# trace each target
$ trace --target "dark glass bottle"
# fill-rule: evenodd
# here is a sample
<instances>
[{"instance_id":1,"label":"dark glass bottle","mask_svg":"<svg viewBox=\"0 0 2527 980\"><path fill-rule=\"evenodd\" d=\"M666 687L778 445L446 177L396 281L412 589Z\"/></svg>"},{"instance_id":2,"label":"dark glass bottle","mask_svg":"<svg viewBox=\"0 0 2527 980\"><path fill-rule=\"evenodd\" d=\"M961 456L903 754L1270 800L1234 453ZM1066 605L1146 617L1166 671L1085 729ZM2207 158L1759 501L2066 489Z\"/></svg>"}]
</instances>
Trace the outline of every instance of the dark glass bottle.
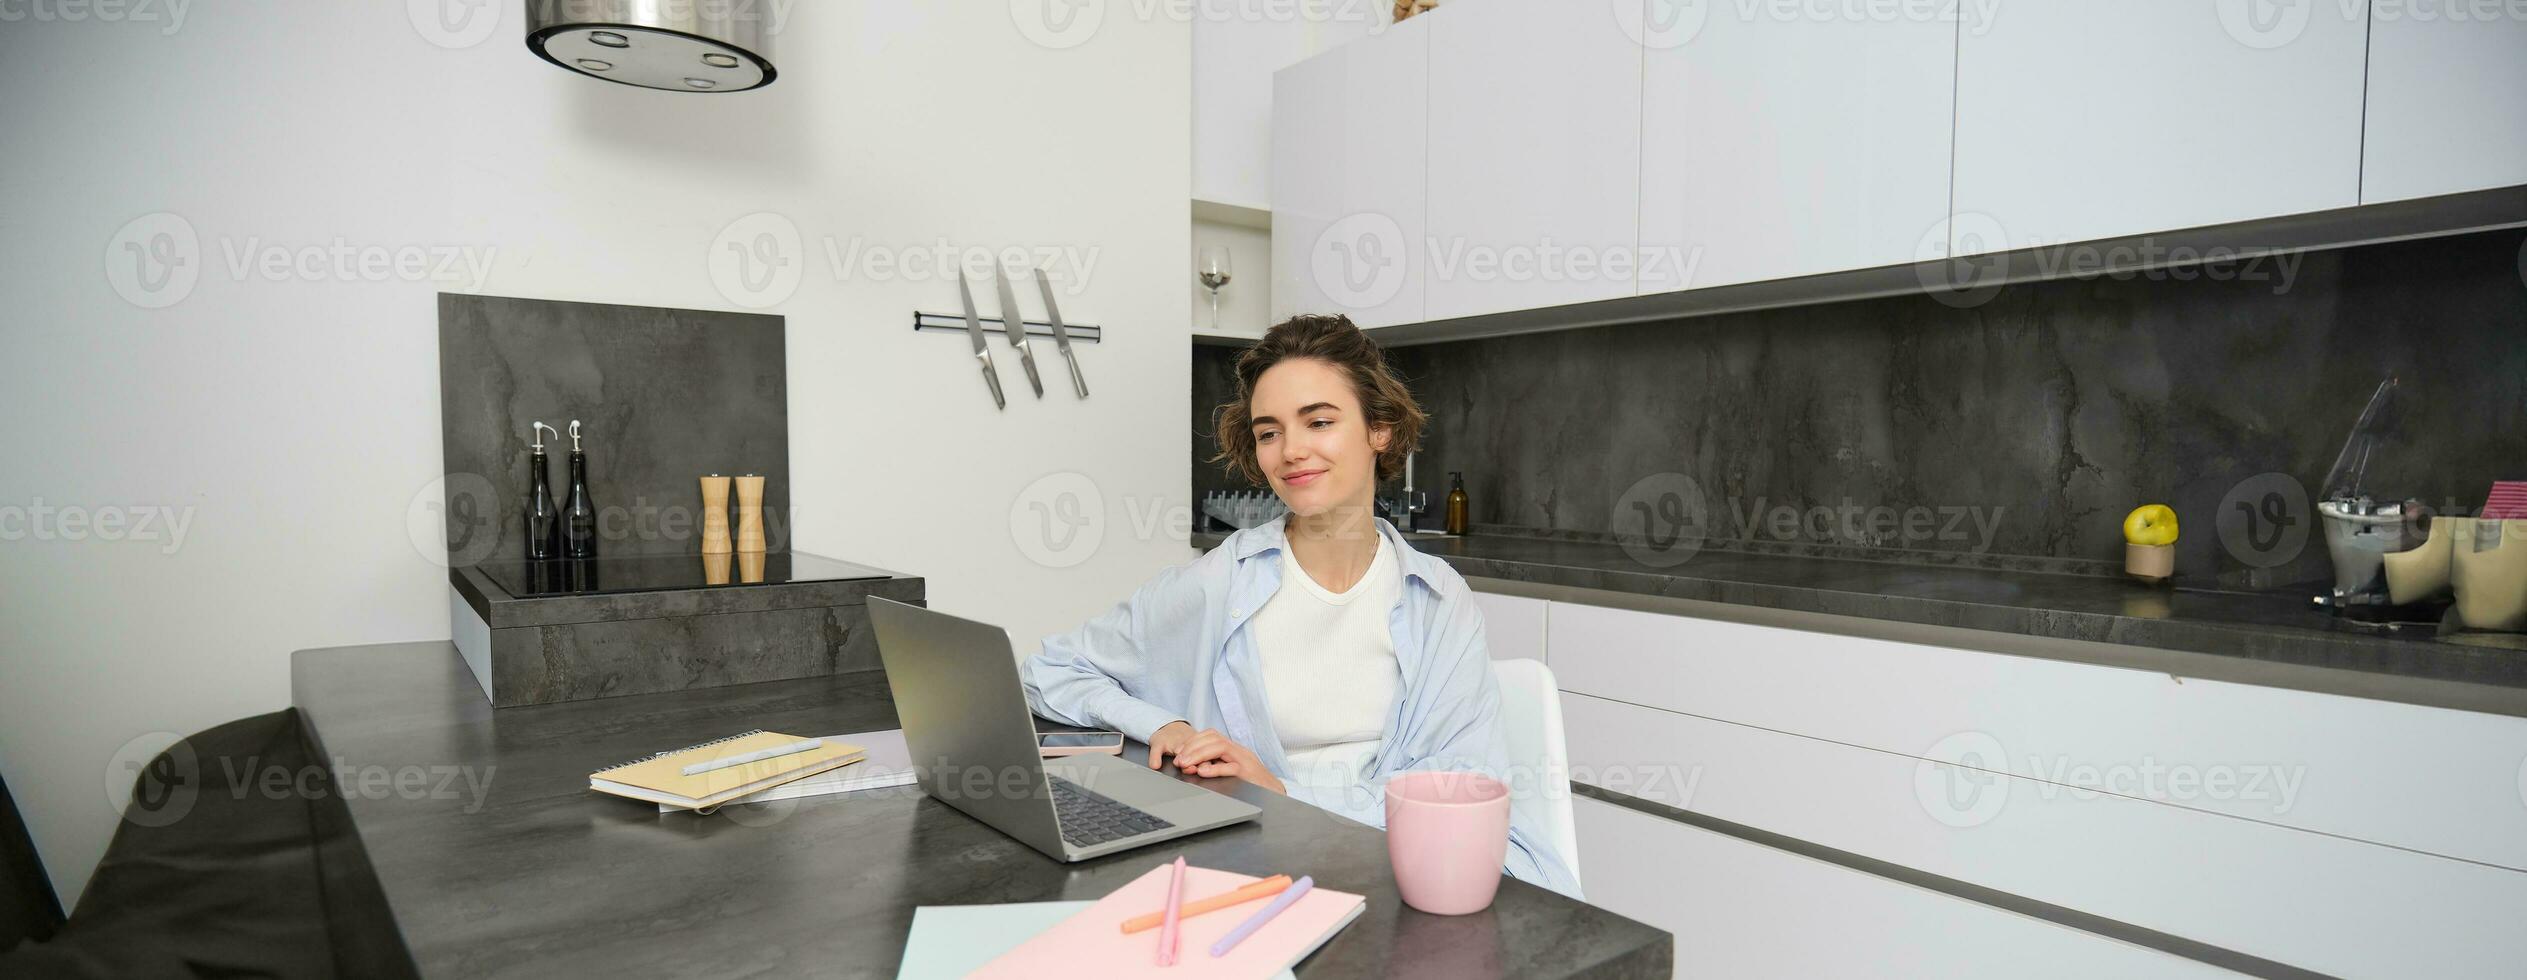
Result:
<instances>
[{"instance_id":1,"label":"dark glass bottle","mask_svg":"<svg viewBox=\"0 0 2527 980\"><path fill-rule=\"evenodd\" d=\"M539 444L533 450L530 461L531 493L525 517L525 543L526 557L532 560L545 560L558 557L561 538L560 513L550 488L548 455Z\"/></svg>"},{"instance_id":2,"label":"dark glass bottle","mask_svg":"<svg viewBox=\"0 0 2527 980\"><path fill-rule=\"evenodd\" d=\"M1462 536L1467 533L1469 524L1469 498L1464 488L1461 472L1450 472L1451 488L1446 498L1444 530L1446 534Z\"/></svg>"},{"instance_id":3,"label":"dark glass bottle","mask_svg":"<svg viewBox=\"0 0 2527 980\"><path fill-rule=\"evenodd\" d=\"M569 489L564 515L565 527L564 551L567 557L575 559L595 558L598 550L595 507L587 483L586 455L580 444L581 435L578 421L573 420L571 427L573 448L569 458Z\"/></svg>"}]
</instances>

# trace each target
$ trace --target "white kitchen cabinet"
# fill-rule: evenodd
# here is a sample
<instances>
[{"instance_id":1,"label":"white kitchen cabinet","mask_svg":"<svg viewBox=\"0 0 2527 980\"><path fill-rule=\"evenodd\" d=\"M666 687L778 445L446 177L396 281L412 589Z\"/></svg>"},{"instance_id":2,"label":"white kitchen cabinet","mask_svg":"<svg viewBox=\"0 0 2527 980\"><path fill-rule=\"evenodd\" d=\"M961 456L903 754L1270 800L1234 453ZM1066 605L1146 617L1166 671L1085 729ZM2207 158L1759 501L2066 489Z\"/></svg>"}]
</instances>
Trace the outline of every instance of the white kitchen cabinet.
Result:
<instances>
[{"instance_id":1,"label":"white kitchen cabinet","mask_svg":"<svg viewBox=\"0 0 2527 980\"><path fill-rule=\"evenodd\" d=\"M2527 16L2515 2L2502 9L2459 3L2378 3L2372 14L2361 202L2375 203L2527 184L2527 91Z\"/></svg>"},{"instance_id":2,"label":"white kitchen cabinet","mask_svg":"<svg viewBox=\"0 0 2527 980\"><path fill-rule=\"evenodd\" d=\"M1940 18L1896 19L1777 17L1768 6L1711 4L1689 36L1647 51L1642 116L1640 237L1644 261L1638 291L1645 294L1908 263L1919 260L1926 240L1943 249L1948 206L1956 41L1955 24Z\"/></svg>"},{"instance_id":3,"label":"white kitchen cabinet","mask_svg":"<svg viewBox=\"0 0 2527 980\"><path fill-rule=\"evenodd\" d=\"M1990 0L1988 19L1974 3L1958 30L1952 247L1964 254L2131 235L2354 206L2359 200L2366 3L2207 2L2203 0Z\"/></svg>"},{"instance_id":4,"label":"white kitchen cabinet","mask_svg":"<svg viewBox=\"0 0 2527 980\"><path fill-rule=\"evenodd\" d=\"M1192 24L1192 132L1193 154L1192 197L1199 200L1261 210L1269 210L1268 166L1270 155L1274 72L1306 58L1381 30L1387 14L1374 5L1344 4L1298 8L1288 17L1196 17Z\"/></svg>"},{"instance_id":5,"label":"white kitchen cabinet","mask_svg":"<svg viewBox=\"0 0 2527 980\"><path fill-rule=\"evenodd\" d=\"M1584 877L1590 902L1675 934L1675 977L1866 977L2025 978L2231 977L2230 973L2190 960L2105 938L1583 797L1573 800Z\"/></svg>"},{"instance_id":6,"label":"white kitchen cabinet","mask_svg":"<svg viewBox=\"0 0 2527 980\"><path fill-rule=\"evenodd\" d=\"M1977 747L2002 757L1991 764L2020 776L2086 785L2236 818L2527 870L2527 805L2522 805L2522 759L2527 759L2527 718L2411 705L1980 651L1557 602L1549 610L1548 656L1563 690L1899 755L1954 760ZM2290 794L2135 784L2145 764L2206 773L2274 770L2298 780Z\"/></svg>"},{"instance_id":7,"label":"white kitchen cabinet","mask_svg":"<svg viewBox=\"0 0 2527 980\"><path fill-rule=\"evenodd\" d=\"M1546 621L1548 602L1540 599L1475 591L1471 594L1483 620L1490 659L1530 659L1549 663L1546 644Z\"/></svg>"},{"instance_id":8,"label":"white kitchen cabinet","mask_svg":"<svg viewBox=\"0 0 2527 980\"><path fill-rule=\"evenodd\" d=\"M1413 22L1429 21L1427 317L1434 320L1610 299L1634 293L1640 173L1641 46L1621 29L1606 3L1559 0L1452 0Z\"/></svg>"},{"instance_id":9,"label":"white kitchen cabinet","mask_svg":"<svg viewBox=\"0 0 2527 980\"><path fill-rule=\"evenodd\" d=\"M1997 772L1997 756L2019 748L2008 744L1967 758L1993 769L1967 768L1840 742L1566 692L1563 709L1572 780L1739 824L2316 971L2339 976L2505 976L2527 955L2527 932L2517 928L2514 910L2527 909L2527 873ZM2073 763L2189 770L2191 759L2075 759ZM1581 836L1580 854L1604 853L1608 844ZM1602 900L1603 879L1586 869L1592 899ZM2218 765L2250 772L2264 760L2236 760Z\"/></svg>"},{"instance_id":10,"label":"white kitchen cabinet","mask_svg":"<svg viewBox=\"0 0 2527 980\"><path fill-rule=\"evenodd\" d=\"M1271 153L1272 239L1272 319L1276 322L1301 313L1342 313L1365 328L1424 320L1423 235L1428 156L1426 142L1429 24L1417 18L1285 69L1275 75Z\"/></svg>"}]
</instances>

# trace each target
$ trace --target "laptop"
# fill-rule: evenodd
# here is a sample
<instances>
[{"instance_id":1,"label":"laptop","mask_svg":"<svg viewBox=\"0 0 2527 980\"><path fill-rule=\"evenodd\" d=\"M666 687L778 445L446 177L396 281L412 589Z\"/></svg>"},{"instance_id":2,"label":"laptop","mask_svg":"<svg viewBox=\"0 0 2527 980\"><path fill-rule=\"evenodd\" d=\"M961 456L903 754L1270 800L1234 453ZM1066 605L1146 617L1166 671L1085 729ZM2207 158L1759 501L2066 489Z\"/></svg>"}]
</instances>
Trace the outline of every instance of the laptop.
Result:
<instances>
[{"instance_id":1,"label":"laptop","mask_svg":"<svg viewBox=\"0 0 2527 980\"><path fill-rule=\"evenodd\" d=\"M999 627L876 596L867 600L881 656L920 788L932 797L1059 861L1076 862L1253 819L1261 812L1256 807L1112 755L1093 754L1043 759L1009 635Z\"/></svg>"}]
</instances>

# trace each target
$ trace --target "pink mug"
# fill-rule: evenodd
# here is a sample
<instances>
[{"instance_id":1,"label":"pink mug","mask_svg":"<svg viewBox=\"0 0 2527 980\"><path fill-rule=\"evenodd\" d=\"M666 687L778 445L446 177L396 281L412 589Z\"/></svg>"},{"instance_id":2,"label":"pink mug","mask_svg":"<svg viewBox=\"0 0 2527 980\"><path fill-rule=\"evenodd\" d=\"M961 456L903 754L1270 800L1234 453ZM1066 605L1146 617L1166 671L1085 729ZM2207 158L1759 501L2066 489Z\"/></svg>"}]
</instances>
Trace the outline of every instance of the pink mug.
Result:
<instances>
[{"instance_id":1,"label":"pink mug","mask_svg":"<svg viewBox=\"0 0 2527 980\"><path fill-rule=\"evenodd\" d=\"M1511 813L1509 788L1499 780L1473 772L1421 771L1395 776L1385 786L1385 808L1391 865L1405 904L1432 914L1459 915L1483 910L1493 902L1503 871Z\"/></svg>"}]
</instances>

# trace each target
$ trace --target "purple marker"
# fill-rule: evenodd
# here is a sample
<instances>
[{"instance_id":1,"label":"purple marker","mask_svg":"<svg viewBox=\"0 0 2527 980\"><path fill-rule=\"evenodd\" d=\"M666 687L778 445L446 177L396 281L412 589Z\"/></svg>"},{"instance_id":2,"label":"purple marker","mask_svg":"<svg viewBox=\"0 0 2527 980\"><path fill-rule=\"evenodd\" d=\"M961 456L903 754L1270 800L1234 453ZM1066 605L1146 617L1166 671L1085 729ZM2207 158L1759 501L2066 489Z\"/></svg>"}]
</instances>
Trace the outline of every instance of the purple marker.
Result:
<instances>
[{"instance_id":1,"label":"purple marker","mask_svg":"<svg viewBox=\"0 0 2527 980\"><path fill-rule=\"evenodd\" d=\"M1214 944L1210 950L1210 955L1215 958L1224 956L1233 948L1313 889L1312 876L1302 876L1265 907L1259 910Z\"/></svg>"}]
</instances>

